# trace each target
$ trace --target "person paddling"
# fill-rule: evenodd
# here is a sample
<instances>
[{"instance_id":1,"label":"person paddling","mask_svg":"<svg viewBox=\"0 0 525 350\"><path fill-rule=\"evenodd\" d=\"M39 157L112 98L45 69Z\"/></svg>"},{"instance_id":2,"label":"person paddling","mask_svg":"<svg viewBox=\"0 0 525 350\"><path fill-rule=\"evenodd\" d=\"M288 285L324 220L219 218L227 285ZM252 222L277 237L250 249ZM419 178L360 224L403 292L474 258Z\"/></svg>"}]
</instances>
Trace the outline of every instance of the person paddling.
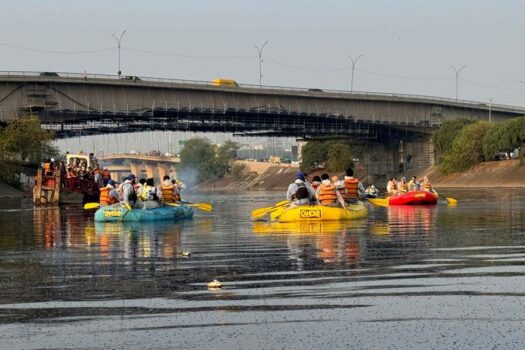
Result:
<instances>
[{"instance_id":1,"label":"person paddling","mask_svg":"<svg viewBox=\"0 0 525 350\"><path fill-rule=\"evenodd\" d=\"M286 196L287 200L292 202L292 206L306 205L309 204L310 200L314 198L315 194L314 190L306 180L305 173L300 172L296 174L296 179L293 183L289 185Z\"/></svg>"},{"instance_id":2,"label":"person paddling","mask_svg":"<svg viewBox=\"0 0 525 350\"><path fill-rule=\"evenodd\" d=\"M366 191L364 187L361 183L357 178L353 177L354 173L353 168L348 168L346 171L346 175L344 178L344 185L345 189L343 197L348 204L354 204L358 202L359 198L364 196Z\"/></svg>"},{"instance_id":3,"label":"person paddling","mask_svg":"<svg viewBox=\"0 0 525 350\"><path fill-rule=\"evenodd\" d=\"M115 181L110 179L105 187L101 188L100 191L100 206L106 206L114 204L119 202L120 201L120 197L118 192L115 188Z\"/></svg>"}]
</instances>

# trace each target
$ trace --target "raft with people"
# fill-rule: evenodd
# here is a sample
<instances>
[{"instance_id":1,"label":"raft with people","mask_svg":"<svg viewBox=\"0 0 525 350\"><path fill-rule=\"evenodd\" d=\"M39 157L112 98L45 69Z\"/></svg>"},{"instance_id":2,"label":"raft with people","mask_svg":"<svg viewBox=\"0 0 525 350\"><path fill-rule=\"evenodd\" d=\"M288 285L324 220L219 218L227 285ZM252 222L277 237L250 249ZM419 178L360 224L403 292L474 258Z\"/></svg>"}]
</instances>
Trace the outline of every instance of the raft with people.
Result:
<instances>
[{"instance_id":1,"label":"raft with people","mask_svg":"<svg viewBox=\"0 0 525 350\"><path fill-rule=\"evenodd\" d=\"M438 193L421 190L416 190L405 193L398 194L394 196L388 197L388 204L391 205L433 205L437 204L438 198Z\"/></svg>"},{"instance_id":2,"label":"raft with people","mask_svg":"<svg viewBox=\"0 0 525 350\"><path fill-rule=\"evenodd\" d=\"M271 221L277 221L282 223L297 222L333 221L343 221L361 219L367 217L368 211L367 207L360 201L355 204L348 204L345 208L333 206L319 205L305 205L293 207L287 207L280 210L273 211L270 215Z\"/></svg>"},{"instance_id":3,"label":"raft with people","mask_svg":"<svg viewBox=\"0 0 525 350\"><path fill-rule=\"evenodd\" d=\"M101 207L95 212L94 218L96 222L146 222L172 220L178 220L192 218L194 213L194 208L191 206L183 204L177 205L167 205L149 209L143 208L139 209L129 208L119 203L117 204Z\"/></svg>"}]
</instances>

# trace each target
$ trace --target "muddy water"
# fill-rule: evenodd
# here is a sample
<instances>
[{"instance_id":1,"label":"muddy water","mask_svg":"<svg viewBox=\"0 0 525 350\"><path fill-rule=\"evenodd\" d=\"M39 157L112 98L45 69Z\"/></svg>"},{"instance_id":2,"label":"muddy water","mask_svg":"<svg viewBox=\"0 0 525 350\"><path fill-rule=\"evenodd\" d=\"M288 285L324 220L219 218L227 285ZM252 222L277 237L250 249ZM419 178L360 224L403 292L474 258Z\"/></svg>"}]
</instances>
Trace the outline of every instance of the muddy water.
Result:
<instances>
[{"instance_id":1,"label":"muddy water","mask_svg":"<svg viewBox=\"0 0 525 350\"><path fill-rule=\"evenodd\" d=\"M197 212L193 220L178 223L130 224L93 224L92 214L77 207L54 209L35 209L22 202L3 203L0 209L0 349L80 348L96 349L117 348L135 349L154 348L243 349L430 348L523 349L525 343L525 192L505 190L489 192L449 192L460 201L456 208L442 203L433 207L408 207L370 208L368 220L346 223L295 225L252 223L249 218L250 210L280 201L280 197L273 193L200 195L188 196L192 201L213 201L216 210L210 214ZM215 278L225 284L221 290L208 290L205 284ZM192 252L190 257L181 256L182 251Z\"/></svg>"}]
</instances>

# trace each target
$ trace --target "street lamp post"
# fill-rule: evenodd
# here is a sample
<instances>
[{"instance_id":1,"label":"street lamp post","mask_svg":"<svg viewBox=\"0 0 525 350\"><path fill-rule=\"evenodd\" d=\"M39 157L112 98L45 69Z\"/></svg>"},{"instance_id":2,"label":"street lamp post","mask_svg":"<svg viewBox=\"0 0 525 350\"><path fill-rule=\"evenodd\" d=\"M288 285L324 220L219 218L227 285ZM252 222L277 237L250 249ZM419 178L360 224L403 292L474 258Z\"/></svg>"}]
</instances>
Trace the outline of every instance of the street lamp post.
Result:
<instances>
[{"instance_id":1,"label":"street lamp post","mask_svg":"<svg viewBox=\"0 0 525 350\"><path fill-rule=\"evenodd\" d=\"M357 62L362 56L363 55L359 55L359 56L355 58L355 61L350 55L349 57L352 63L351 80L351 87L350 91L353 92L353 88L354 74L355 67L357 63Z\"/></svg>"},{"instance_id":2,"label":"street lamp post","mask_svg":"<svg viewBox=\"0 0 525 350\"><path fill-rule=\"evenodd\" d=\"M450 66L455 72L456 89L456 93L455 97L457 101L458 99L458 88L459 74L460 74L462 70L466 68L466 65L464 65L458 68L454 67L455 66Z\"/></svg>"},{"instance_id":3,"label":"street lamp post","mask_svg":"<svg viewBox=\"0 0 525 350\"><path fill-rule=\"evenodd\" d=\"M118 75L120 79L121 73L120 56L121 42L123 37L126 32L125 30L117 37L114 33L110 34L114 37L117 42L118 54Z\"/></svg>"},{"instance_id":4,"label":"street lamp post","mask_svg":"<svg viewBox=\"0 0 525 350\"><path fill-rule=\"evenodd\" d=\"M262 56L262 52L264 48L268 43L268 40L266 40L261 46L261 47L256 46L258 45L254 45L258 52L259 62L259 86L262 87L262 63L263 61Z\"/></svg>"}]
</instances>

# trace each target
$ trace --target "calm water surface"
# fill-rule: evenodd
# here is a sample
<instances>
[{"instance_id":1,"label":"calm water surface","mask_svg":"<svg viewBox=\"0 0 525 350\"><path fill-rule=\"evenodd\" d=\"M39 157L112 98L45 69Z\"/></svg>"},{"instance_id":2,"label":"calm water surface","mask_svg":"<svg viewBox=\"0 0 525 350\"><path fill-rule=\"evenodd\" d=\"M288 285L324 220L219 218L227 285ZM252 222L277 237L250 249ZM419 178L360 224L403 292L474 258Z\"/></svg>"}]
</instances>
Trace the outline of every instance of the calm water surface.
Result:
<instances>
[{"instance_id":1,"label":"calm water surface","mask_svg":"<svg viewBox=\"0 0 525 350\"><path fill-rule=\"evenodd\" d=\"M270 224L250 221L249 211L282 200L276 193L223 194L187 196L190 201L212 201L217 209L211 214L197 212L193 220L178 223L132 224L94 224L92 215L78 207L35 209L21 202L3 203L0 209L0 349L78 348L83 349L193 348L198 349L338 349L342 348L385 349L394 348L435 349L523 349L525 344L525 192L505 190L489 192L449 192L460 201L458 206L410 207L370 208L368 220L348 223L300 225ZM205 284L215 278L225 283L221 290L209 291ZM192 252L188 259L180 254L184 251Z\"/></svg>"}]
</instances>

